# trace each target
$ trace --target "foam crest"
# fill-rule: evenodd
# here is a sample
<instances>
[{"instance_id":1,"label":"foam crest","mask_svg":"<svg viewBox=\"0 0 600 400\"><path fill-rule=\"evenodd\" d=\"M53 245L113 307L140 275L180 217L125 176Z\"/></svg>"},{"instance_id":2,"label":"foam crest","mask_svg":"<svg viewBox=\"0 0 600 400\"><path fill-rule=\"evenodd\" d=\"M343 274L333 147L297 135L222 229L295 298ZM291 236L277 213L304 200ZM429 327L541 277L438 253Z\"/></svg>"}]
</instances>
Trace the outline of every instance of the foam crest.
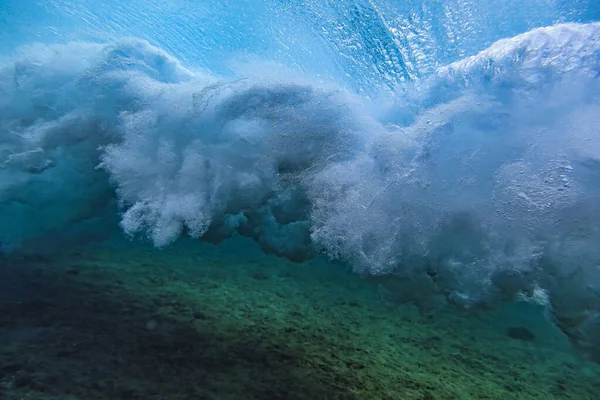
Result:
<instances>
[{"instance_id":1,"label":"foam crest","mask_svg":"<svg viewBox=\"0 0 600 400\"><path fill-rule=\"evenodd\" d=\"M449 303L466 308L483 308L544 292L558 326L579 346L597 359L599 353L597 328L600 278L598 244L598 209L600 172L597 161L600 119L599 44L600 24L559 26L541 29L496 44L479 55L440 70L439 74L409 90L409 98L399 100L387 118L398 123L379 136L363 157L345 166L332 166L315 181L310 197L315 206L311 215L313 241L332 256L349 260L356 270L369 274L389 274L382 291L390 300L415 303L425 309Z\"/></svg>"},{"instance_id":2,"label":"foam crest","mask_svg":"<svg viewBox=\"0 0 600 400\"><path fill-rule=\"evenodd\" d=\"M121 201L128 210L124 213L123 228L131 234L147 232L157 245L163 246L176 239L184 230L196 238L204 235L214 223L218 225L226 218L242 213L269 214L254 217L256 224L282 226L275 219L294 221L307 221L306 210L287 209L290 204L305 202L303 190L299 189L307 178L323 165L350 158L361 149L363 139L357 130L360 123L352 113L356 110L346 104L350 100L349 95L321 90L311 86L268 81L262 82L241 80L219 82L206 86L198 85L198 90L190 93L189 86L176 88L177 110L163 107L165 100L159 96L147 110L121 116L124 142L109 147L103 158L103 165L111 174L118 187ZM257 228L245 228L249 235L262 235L250 232Z\"/></svg>"},{"instance_id":3,"label":"foam crest","mask_svg":"<svg viewBox=\"0 0 600 400\"><path fill-rule=\"evenodd\" d=\"M114 196L106 172L96 169L102 146L119 141L122 135L118 126L120 113L143 108L145 99L156 95L154 82L161 82L165 85L190 79L193 75L170 56L142 41L127 40L111 45L103 45L80 43L53 46L35 45L23 47L13 58L5 58L0 65L0 223L0 243L5 251L17 247L24 241L35 239L48 232L64 231L66 227L100 215L113 203Z\"/></svg>"}]
</instances>

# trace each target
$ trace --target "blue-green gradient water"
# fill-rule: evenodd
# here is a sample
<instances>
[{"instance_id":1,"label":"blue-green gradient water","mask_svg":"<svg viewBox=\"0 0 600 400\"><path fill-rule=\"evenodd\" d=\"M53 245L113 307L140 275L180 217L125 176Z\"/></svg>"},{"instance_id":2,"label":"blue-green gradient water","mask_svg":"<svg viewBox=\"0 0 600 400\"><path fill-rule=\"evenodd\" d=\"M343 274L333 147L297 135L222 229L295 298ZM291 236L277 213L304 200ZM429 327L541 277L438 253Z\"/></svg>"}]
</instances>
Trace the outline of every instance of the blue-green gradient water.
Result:
<instances>
[{"instance_id":1,"label":"blue-green gradient water","mask_svg":"<svg viewBox=\"0 0 600 400\"><path fill-rule=\"evenodd\" d=\"M67 248L122 234L166 250L183 235L216 244L236 234L251 238L265 251L300 263L324 253L360 274L387 281L386 296L400 303L410 302L425 310L443 305L474 312L521 300L539 304L580 355L600 361L600 22L600 4L597 0L415 1L369 0L230 1L188 0L76 1L3 0L0 4L0 250L5 254Z\"/></svg>"}]
</instances>

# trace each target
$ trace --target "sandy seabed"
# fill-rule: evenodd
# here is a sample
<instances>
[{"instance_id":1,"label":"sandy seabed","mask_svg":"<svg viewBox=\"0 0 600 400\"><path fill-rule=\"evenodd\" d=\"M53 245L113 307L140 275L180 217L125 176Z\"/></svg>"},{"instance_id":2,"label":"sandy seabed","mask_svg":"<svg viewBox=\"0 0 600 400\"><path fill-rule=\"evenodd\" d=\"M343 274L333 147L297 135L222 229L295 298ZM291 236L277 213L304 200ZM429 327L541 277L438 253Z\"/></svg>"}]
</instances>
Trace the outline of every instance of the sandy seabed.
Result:
<instances>
[{"instance_id":1,"label":"sandy seabed","mask_svg":"<svg viewBox=\"0 0 600 400\"><path fill-rule=\"evenodd\" d=\"M216 246L183 239L167 249L156 250L134 242L119 241L62 251L60 255L16 255L0 260L0 400L105 400L266 399L397 399L401 400L464 399L599 399L600 387L600 367L575 356L565 338L547 321L538 307L514 305L498 311L466 316L447 309L425 314L410 305L391 306L382 301L378 284L355 275L341 265L319 259L299 265L264 253L239 238ZM518 340L506 334L513 327L532 334Z\"/></svg>"}]
</instances>

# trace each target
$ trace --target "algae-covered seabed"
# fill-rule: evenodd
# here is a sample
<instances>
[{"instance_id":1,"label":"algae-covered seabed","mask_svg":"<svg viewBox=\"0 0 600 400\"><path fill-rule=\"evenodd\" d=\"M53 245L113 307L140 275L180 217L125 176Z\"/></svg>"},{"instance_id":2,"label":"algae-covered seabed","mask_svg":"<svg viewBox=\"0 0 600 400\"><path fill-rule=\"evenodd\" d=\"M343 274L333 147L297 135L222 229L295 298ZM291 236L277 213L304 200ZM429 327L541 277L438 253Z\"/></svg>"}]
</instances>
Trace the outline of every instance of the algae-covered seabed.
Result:
<instances>
[{"instance_id":1,"label":"algae-covered seabed","mask_svg":"<svg viewBox=\"0 0 600 400\"><path fill-rule=\"evenodd\" d=\"M161 400L204 399L597 399L600 395L600 367L573 356L565 339L547 323L539 310L525 310L511 317L507 310L467 317L447 311L422 316L413 306L385 307L375 283L363 280L341 266L318 260L298 265L263 253L237 239L218 246L184 240L163 251L133 243L105 245L69 250L60 256L23 256L3 259L0 269L0 399L58 399L62 400L125 399ZM533 342L510 339L505 332L511 326L525 326L537 336Z\"/></svg>"}]
</instances>

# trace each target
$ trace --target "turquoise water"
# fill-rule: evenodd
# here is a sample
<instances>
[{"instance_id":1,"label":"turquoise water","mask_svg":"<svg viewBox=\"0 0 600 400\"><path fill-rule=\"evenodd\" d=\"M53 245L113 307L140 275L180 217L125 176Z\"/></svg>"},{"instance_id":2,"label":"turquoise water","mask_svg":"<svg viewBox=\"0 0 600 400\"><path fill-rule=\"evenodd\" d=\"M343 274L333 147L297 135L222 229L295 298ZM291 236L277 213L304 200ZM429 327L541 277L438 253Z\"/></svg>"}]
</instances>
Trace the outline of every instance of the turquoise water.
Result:
<instances>
[{"instance_id":1,"label":"turquoise water","mask_svg":"<svg viewBox=\"0 0 600 400\"><path fill-rule=\"evenodd\" d=\"M595 399L599 388L600 332L600 168L600 6L594 1L474 1L404 2L377 0L319 1L10 1L0 4L0 247L2 319L0 326L0 397L41 399L336 398L410 399L551 398Z\"/></svg>"}]
</instances>

